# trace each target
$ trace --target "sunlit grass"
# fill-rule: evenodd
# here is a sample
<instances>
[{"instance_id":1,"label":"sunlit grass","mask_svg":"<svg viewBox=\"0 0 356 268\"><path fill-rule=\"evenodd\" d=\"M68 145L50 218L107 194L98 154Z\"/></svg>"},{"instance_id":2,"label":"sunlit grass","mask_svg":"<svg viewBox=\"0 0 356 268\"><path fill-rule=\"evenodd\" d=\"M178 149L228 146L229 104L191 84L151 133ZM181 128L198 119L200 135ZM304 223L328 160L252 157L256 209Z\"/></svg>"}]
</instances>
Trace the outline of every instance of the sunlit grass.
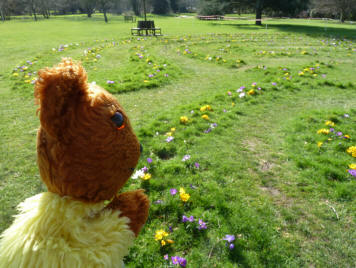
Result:
<instances>
[{"instance_id":1,"label":"sunlit grass","mask_svg":"<svg viewBox=\"0 0 356 268\"><path fill-rule=\"evenodd\" d=\"M328 267L349 267L354 263L355 235L354 231L355 179L346 171L353 158L344 150L355 143L355 91L354 64L356 57L353 26L319 21L291 20L267 20L267 27L258 27L245 20L213 22L200 21L193 18L154 17L157 26L161 28L165 36L158 38L130 38L129 31L133 24L123 22L122 17L112 16L106 25L99 14L92 21L84 16L71 16L37 22L16 20L0 24L0 31L4 37L0 54L0 134L1 138L0 165L0 232L10 225L17 204L29 196L45 190L40 181L36 165L35 138L39 122L35 114L32 79L38 69L56 64L61 57L70 56L82 62L88 72L89 79L115 93L129 114L144 150L138 169L147 166L152 176L150 180L130 180L123 190L144 188L152 203L149 219L126 261L128 267L163 267L169 264L164 255L181 256L187 259L188 267L233 267L237 265L249 267L298 267L305 266ZM341 148L336 137L321 136L316 131L324 126L326 120L332 120L349 138L341 140ZM155 231L163 229L175 243L163 246L154 239ZM222 239L227 234L235 235L234 249L230 250ZM180 186L190 195L188 202L183 202L179 194ZM195 222L182 222L182 216L194 216ZM206 223L207 229L199 229L199 219ZM181 116L187 116L188 122L181 122ZM174 195L169 191L174 188L179 191ZM211 109L201 109L209 104Z\"/></svg>"}]
</instances>

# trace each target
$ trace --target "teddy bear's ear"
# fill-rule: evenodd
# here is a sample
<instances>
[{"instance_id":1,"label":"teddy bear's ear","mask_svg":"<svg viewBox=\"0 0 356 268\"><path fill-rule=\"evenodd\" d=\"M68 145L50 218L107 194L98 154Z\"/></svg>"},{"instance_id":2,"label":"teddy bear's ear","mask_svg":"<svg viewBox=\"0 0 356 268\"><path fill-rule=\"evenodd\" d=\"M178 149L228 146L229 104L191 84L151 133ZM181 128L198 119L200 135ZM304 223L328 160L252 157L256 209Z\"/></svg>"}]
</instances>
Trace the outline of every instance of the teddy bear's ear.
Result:
<instances>
[{"instance_id":1,"label":"teddy bear's ear","mask_svg":"<svg viewBox=\"0 0 356 268\"><path fill-rule=\"evenodd\" d=\"M51 68L47 68L43 69L38 72L38 79L35 86L35 98L37 103L39 106L41 126L53 137L58 137L66 128L71 117L75 116L75 112L76 108L83 98L88 95L87 75L83 67L79 64L74 63L70 58L63 58L61 63Z\"/></svg>"}]
</instances>

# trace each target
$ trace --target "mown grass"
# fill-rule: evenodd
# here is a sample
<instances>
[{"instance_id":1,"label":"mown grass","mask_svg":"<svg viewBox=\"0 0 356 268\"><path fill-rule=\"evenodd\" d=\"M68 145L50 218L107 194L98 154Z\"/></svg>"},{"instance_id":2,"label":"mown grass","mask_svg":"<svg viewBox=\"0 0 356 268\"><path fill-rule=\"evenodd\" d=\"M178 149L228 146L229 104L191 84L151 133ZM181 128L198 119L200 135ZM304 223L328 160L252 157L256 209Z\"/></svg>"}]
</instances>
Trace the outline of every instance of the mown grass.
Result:
<instances>
[{"instance_id":1,"label":"mown grass","mask_svg":"<svg viewBox=\"0 0 356 268\"><path fill-rule=\"evenodd\" d=\"M0 25L0 29L6 38L0 53L0 93L2 98L0 111L1 157L0 184L1 214L0 231L10 225L17 204L27 197L45 190L40 181L35 161L35 137L38 124L32 97L34 71L57 63L62 56L69 56L82 61L88 72L90 81L94 81L112 92L121 92L117 96L127 111L145 151L137 169L146 167L152 176L150 180L130 180L123 190L145 188L152 203L149 219L126 261L128 267L166 267L171 263L163 259L164 255L185 257L189 267L299 267L303 266L326 267L352 267L355 263L355 179L346 171L354 158L345 152L349 145L355 145L355 80L353 73L356 58L354 26L319 21L291 20L269 20L267 27L257 27L246 21L205 22L189 18L155 17L156 25L162 28L166 36L159 38L132 38L128 35L131 25L123 22L121 17L112 17L108 26L98 19L88 20L83 15L37 22L14 21ZM324 127L326 120L333 120L335 129L349 135L347 139L316 133L318 129ZM163 229L175 243L163 246L154 239L155 231ZM171 195L170 190L182 188L191 196L186 203L181 200L179 194ZM234 249L230 250L222 239L227 234L235 234ZM182 215L195 217L195 222L182 223ZM198 218L207 223L207 229L198 230ZM182 115L189 119L186 123L179 122ZM27 66L28 70L13 69L18 66ZM213 110L199 110L209 104ZM159 68L159 76L149 77ZM190 159L182 161L184 155L190 155ZM319 149L317 141L325 142ZM169 135L175 138L167 143ZM208 114L209 120L201 118ZM108 80L116 82L107 85Z\"/></svg>"}]
</instances>

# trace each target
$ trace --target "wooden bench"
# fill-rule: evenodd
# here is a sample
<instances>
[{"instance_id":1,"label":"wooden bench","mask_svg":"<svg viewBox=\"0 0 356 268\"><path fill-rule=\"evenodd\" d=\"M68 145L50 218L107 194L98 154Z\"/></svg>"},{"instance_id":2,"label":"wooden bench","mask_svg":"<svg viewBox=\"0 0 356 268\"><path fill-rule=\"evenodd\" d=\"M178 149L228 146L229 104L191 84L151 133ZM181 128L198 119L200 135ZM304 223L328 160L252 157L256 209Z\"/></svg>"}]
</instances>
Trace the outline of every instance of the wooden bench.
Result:
<instances>
[{"instance_id":1,"label":"wooden bench","mask_svg":"<svg viewBox=\"0 0 356 268\"><path fill-rule=\"evenodd\" d=\"M209 16L198 16L196 17L200 20L223 20L224 18L224 16L218 15L213 15Z\"/></svg>"},{"instance_id":2,"label":"wooden bench","mask_svg":"<svg viewBox=\"0 0 356 268\"><path fill-rule=\"evenodd\" d=\"M158 36L162 35L161 32L161 28L156 28L154 22L155 21L138 21L137 26L137 28L133 28L131 29L131 33L132 35L143 36Z\"/></svg>"},{"instance_id":3,"label":"wooden bench","mask_svg":"<svg viewBox=\"0 0 356 268\"><path fill-rule=\"evenodd\" d=\"M125 15L124 17L124 21L127 22L135 22L136 20L137 19L133 16L129 15Z\"/></svg>"}]
</instances>

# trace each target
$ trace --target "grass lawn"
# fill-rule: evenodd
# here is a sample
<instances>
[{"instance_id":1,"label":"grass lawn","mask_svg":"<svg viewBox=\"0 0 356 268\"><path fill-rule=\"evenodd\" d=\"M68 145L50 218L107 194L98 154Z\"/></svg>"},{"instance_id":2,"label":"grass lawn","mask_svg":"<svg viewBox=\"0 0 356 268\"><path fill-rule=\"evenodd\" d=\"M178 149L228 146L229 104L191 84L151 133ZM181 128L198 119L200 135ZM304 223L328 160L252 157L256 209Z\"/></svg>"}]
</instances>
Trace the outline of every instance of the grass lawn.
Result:
<instances>
[{"instance_id":1,"label":"grass lawn","mask_svg":"<svg viewBox=\"0 0 356 268\"><path fill-rule=\"evenodd\" d=\"M46 190L40 180L36 162L36 130L39 125L33 98L33 83L38 69L56 64L62 57L69 56L82 62L88 72L90 81L94 81L116 95L126 110L144 148L137 170L146 167L151 179L130 179L123 190L144 188L151 201L150 217L125 262L128 267L172 267L171 256L185 257L188 267L353 267L356 263L355 207L356 139L356 25L324 21L271 19L262 27L255 26L252 21L241 20L221 21L200 21L192 17L154 17L156 26L161 27L164 36L157 38L132 38L129 34L133 23L125 23L121 16L111 16L107 25L101 16L96 15L91 19L81 16L67 16L34 22L30 20L15 20L0 24L1 39L0 62L0 233L10 225L18 204L26 198ZM167 236L160 240L156 231L166 232ZM234 240L225 241L226 235L234 235Z\"/></svg>"}]
</instances>

